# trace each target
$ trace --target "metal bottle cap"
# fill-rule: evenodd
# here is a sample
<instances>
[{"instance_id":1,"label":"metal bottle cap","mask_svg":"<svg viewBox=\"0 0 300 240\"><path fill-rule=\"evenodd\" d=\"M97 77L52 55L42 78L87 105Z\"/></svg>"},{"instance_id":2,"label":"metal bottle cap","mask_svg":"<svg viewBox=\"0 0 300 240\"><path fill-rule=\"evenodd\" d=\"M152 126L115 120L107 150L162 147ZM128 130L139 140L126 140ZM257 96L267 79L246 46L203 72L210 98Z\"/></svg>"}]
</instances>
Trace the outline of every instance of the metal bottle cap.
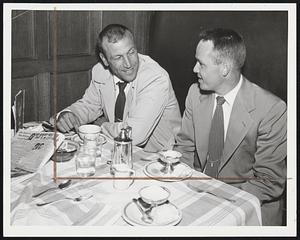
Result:
<instances>
[{"instance_id":1,"label":"metal bottle cap","mask_svg":"<svg viewBox=\"0 0 300 240\"><path fill-rule=\"evenodd\" d=\"M120 133L114 140L118 142L131 142L132 140L128 137L127 132L125 128L122 128Z\"/></svg>"}]
</instances>

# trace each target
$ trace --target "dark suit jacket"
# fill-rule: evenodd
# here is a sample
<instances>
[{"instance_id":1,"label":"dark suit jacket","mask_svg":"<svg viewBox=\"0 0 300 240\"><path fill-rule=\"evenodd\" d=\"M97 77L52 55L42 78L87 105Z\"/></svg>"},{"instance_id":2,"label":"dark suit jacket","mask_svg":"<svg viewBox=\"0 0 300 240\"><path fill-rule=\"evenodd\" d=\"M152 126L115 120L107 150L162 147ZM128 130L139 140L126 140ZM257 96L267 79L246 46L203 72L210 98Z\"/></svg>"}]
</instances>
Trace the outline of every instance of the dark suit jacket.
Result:
<instances>
[{"instance_id":1,"label":"dark suit jacket","mask_svg":"<svg viewBox=\"0 0 300 240\"><path fill-rule=\"evenodd\" d=\"M281 204L280 200L285 189L286 173L286 153L287 149L286 142L287 127L286 110L286 104L282 100L271 93L250 82L243 76L243 83L236 97L232 110L228 127L221 163L218 170L218 177L221 180L233 185L253 194L260 200L262 209L262 219L263 225L280 225L282 220L281 215ZM182 160L199 171L203 171L206 163L208 148L208 141L213 109L214 99L213 94L202 94L198 84L194 84L190 87L186 101L186 108L183 116L182 127L177 137L177 146L174 148L183 154Z\"/></svg>"}]
</instances>

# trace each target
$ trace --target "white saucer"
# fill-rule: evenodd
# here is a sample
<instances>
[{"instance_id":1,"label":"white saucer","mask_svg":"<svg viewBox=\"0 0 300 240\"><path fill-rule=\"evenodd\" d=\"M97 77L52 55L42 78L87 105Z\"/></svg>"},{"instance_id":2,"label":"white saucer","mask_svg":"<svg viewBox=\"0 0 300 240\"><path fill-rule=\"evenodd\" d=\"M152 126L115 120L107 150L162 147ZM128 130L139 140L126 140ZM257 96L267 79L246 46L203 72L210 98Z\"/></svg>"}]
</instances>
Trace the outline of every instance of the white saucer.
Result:
<instances>
[{"instance_id":1,"label":"white saucer","mask_svg":"<svg viewBox=\"0 0 300 240\"><path fill-rule=\"evenodd\" d=\"M142 214L141 213L135 204L131 201L124 208L122 216L125 221L131 225L136 226L173 226L177 224L181 221L182 217L182 213L180 209L179 209L173 204L172 203L164 204L152 209L151 214L153 218L153 222L149 224L141 220L142 216Z\"/></svg>"},{"instance_id":2,"label":"white saucer","mask_svg":"<svg viewBox=\"0 0 300 240\"><path fill-rule=\"evenodd\" d=\"M81 145L83 144L83 140L80 138L78 134L75 134L75 135L71 137L71 140L76 142ZM107 142L106 137L105 135L101 134L100 135L100 136L104 137L105 141L104 139L103 145L104 144Z\"/></svg>"},{"instance_id":3,"label":"white saucer","mask_svg":"<svg viewBox=\"0 0 300 240\"><path fill-rule=\"evenodd\" d=\"M76 133L76 132L72 130L73 131L70 131L66 133L64 133L65 138L68 139L72 140L72 138Z\"/></svg>"},{"instance_id":4,"label":"white saucer","mask_svg":"<svg viewBox=\"0 0 300 240\"><path fill-rule=\"evenodd\" d=\"M154 178L157 180L170 182L179 181L186 179L192 176L193 171L194 170L184 163L181 163L174 165L174 171L170 174L165 174L161 171L164 167L165 166L158 161L152 161L144 167L144 171L147 176Z\"/></svg>"}]
</instances>

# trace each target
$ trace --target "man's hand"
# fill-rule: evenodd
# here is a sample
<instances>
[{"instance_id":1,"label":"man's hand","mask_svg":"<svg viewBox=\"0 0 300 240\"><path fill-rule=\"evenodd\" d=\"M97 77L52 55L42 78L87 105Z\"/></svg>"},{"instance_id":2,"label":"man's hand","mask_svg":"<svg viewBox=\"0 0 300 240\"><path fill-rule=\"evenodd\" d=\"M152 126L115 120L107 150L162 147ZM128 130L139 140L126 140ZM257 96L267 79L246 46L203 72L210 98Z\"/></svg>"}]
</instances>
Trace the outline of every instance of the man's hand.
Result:
<instances>
[{"instance_id":1,"label":"man's hand","mask_svg":"<svg viewBox=\"0 0 300 240\"><path fill-rule=\"evenodd\" d=\"M78 118L74 113L68 111L60 113L60 114L56 122L56 125L59 131L60 130L62 132L68 132L72 129L75 128L76 133L80 125L80 122ZM54 124L54 118L50 119L50 122Z\"/></svg>"}]
</instances>

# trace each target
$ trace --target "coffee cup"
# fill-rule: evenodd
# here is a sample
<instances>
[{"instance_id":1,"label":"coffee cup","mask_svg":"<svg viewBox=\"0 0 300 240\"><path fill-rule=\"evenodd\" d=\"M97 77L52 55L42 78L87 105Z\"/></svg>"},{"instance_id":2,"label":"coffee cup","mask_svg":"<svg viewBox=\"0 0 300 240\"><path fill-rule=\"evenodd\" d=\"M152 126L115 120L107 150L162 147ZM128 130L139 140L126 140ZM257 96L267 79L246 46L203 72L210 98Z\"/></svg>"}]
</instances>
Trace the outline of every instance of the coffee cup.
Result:
<instances>
[{"instance_id":1,"label":"coffee cup","mask_svg":"<svg viewBox=\"0 0 300 240\"><path fill-rule=\"evenodd\" d=\"M91 124L84 124L86 125L81 125L78 129L78 133L79 137L83 140L87 139L88 140L93 140L95 141L99 136L101 131L101 127L97 125Z\"/></svg>"}]
</instances>

